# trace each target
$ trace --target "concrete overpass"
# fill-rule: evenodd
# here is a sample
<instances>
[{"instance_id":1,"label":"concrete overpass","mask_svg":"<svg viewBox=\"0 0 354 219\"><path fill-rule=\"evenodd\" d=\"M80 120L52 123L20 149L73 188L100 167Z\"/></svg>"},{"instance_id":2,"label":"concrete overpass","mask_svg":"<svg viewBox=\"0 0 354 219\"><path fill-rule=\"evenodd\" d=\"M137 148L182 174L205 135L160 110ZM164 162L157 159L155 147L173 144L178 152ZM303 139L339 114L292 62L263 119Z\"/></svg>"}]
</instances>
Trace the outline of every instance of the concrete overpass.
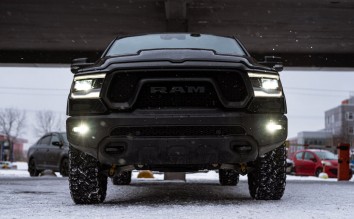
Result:
<instances>
[{"instance_id":1,"label":"concrete overpass","mask_svg":"<svg viewBox=\"0 0 354 219\"><path fill-rule=\"evenodd\" d=\"M354 67L354 0L348 0L210 0L101 0L0 0L0 63L70 63L72 58L85 57L96 59L114 37L129 34L159 32L195 32L237 36L245 45L254 57L260 58L264 55L281 55L288 66Z\"/></svg>"}]
</instances>

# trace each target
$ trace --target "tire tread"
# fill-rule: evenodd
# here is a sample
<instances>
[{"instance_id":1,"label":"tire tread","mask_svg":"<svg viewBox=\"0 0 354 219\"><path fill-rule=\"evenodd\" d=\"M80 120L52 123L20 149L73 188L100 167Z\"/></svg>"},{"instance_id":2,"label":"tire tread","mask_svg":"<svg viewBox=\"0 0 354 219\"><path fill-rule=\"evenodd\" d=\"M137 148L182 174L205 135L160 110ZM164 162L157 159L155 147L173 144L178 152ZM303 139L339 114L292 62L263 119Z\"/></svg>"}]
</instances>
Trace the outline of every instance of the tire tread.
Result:
<instances>
[{"instance_id":1,"label":"tire tread","mask_svg":"<svg viewBox=\"0 0 354 219\"><path fill-rule=\"evenodd\" d=\"M236 170L230 169L220 169L219 172L219 181L221 185L226 186L236 186L238 184L239 180L239 174Z\"/></svg>"},{"instance_id":2,"label":"tire tread","mask_svg":"<svg viewBox=\"0 0 354 219\"><path fill-rule=\"evenodd\" d=\"M286 153L285 146L283 145L274 150L267 153L263 156L258 158L255 162L255 169L248 174L248 182L250 194L254 199L261 200L277 200L281 199L284 193L286 184Z\"/></svg>"},{"instance_id":3,"label":"tire tread","mask_svg":"<svg viewBox=\"0 0 354 219\"><path fill-rule=\"evenodd\" d=\"M105 200L107 188L107 176L104 174L102 172L101 166L97 159L70 146L69 153L69 184L71 196L73 200L76 204L95 204L103 202Z\"/></svg>"}]
</instances>

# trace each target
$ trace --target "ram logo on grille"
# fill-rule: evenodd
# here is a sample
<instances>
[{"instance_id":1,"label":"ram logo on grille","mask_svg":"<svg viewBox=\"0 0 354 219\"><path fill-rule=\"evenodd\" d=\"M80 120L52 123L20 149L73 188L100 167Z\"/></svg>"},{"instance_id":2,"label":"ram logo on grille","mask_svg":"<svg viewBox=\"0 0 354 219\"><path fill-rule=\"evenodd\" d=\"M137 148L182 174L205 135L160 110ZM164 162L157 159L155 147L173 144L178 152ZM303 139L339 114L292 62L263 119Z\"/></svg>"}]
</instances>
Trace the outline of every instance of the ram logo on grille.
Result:
<instances>
[{"instance_id":1,"label":"ram logo on grille","mask_svg":"<svg viewBox=\"0 0 354 219\"><path fill-rule=\"evenodd\" d=\"M159 93L165 94L170 93L181 93L179 94L188 93L205 93L205 87L203 86L185 86L183 87L179 86L176 86L172 87L150 87L150 91L152 94Z\"/></svg>"}]
</instances>

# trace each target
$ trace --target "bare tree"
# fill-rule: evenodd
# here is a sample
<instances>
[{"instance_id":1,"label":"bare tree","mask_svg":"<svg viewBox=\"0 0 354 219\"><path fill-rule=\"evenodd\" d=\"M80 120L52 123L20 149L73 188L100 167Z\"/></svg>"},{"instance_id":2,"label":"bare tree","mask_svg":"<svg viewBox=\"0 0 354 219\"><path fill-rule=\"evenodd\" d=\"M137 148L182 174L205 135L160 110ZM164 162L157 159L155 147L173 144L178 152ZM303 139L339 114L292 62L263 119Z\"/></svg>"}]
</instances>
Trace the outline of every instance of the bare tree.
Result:
<instances>
[{"instance_id":1,"label":"bare tree","mask_svg":"<svg viewBox=\"0 0 354 219\"><path fill-rule=\"evenodd\" d=\"M52 111L41 111L36 113L36 126L35 130L38 137L42 136L47 133L49 132L56 131L61 131L62 124L62 120L61 116L59 116Z\"/></svg>"},{"instance_id":2,"label":"bare tree","mask_svg":"<svg viewBox=\"0 0 354 219\"><path fill-rule=\"evenodd\" d=\"M3 109L0 109L0 133L4 134L9 146L9 157L10 161L13 161L13 147L16 140L19 136L19 135L23 134L23 131L25 127L26 112L17 109L11 108L7 108ZM2 151L2 148L0 148L0 151Z\"/></svg>"}]
</instances>

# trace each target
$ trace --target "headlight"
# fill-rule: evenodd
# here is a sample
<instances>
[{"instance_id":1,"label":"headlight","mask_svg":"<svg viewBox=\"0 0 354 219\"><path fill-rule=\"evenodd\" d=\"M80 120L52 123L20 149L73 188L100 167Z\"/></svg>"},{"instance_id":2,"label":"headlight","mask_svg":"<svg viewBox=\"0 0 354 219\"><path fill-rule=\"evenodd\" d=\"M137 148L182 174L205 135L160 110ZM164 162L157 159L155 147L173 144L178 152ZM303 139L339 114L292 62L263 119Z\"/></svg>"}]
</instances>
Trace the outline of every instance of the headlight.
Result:
<instances>
[{"instance_id":1,"label":"headlight","mask_svg":"<svg viewBox=\"0 0 354 219\"><path fill-rule=\"evenodd\" d=\"M279 79L280 80L278 75L265 74L257 73L248 73L249 76L253 87L255 97L281 97L282 95L282 90Z\"/></svg>"},{"instance_id":2,"label":"headlight","mask_svg":"<svg viewBox=\"0 0 354 219\"><path fill-rule=\"evenodd\" d=\"M71 97L75 99L90 98L97 98L99 97L102 86L105 76L105 74L97 74L95 75L87 75L74 77L74 80L71 93Z\"/></svg>"}]
</instances>

